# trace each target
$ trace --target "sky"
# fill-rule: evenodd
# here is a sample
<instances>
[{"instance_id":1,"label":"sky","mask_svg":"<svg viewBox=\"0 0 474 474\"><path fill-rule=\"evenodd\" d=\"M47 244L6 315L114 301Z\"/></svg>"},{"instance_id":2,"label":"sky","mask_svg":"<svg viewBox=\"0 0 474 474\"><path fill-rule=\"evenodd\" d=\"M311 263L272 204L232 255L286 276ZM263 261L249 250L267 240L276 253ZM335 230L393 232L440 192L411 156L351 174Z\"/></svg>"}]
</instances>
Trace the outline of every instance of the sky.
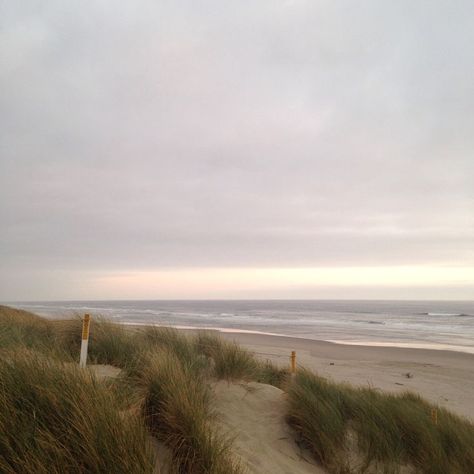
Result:
<instances>
[{"instance_id":1,"label":"sky","mask_svg":"<svg viewBox=\"0 0 474 474\"><path fill-rule=\"evenodd\" d=\"M470 0L368 1L308 0L216 1L151 0L78 2L21 0L0 5L0 301L83 299L251 298L474 299L474 3Z\"/></svg>"}]
</instances>

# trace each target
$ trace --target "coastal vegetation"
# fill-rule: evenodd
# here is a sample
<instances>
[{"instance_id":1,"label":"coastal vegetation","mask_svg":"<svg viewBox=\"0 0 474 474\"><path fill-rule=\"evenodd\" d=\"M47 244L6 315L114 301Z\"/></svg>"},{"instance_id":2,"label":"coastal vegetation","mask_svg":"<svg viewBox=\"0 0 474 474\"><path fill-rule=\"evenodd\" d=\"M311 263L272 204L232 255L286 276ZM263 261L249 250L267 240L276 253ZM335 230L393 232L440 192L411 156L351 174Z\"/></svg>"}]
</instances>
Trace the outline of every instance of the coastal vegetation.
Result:
<instances>
[{"instance_id":1,"label":"coastal vegetation","mask_svg":"<svg viewBox=\"0 0 474 474\"><path fill-rule=\"evenodd\" d=\"M308 450L325 470L332 473L388 473L408 472L434 474L474 472L474 425L468 421L435 406L412 393L397 395L331 382L304 368L291 375L288 369L257 358L247 350L212 333L185 334L174 329L151 327L135 330L100 319L94 319L89 342L89 368L80 370L77 363L81 340L81 319L48 320L27 312L0 305L0 471L7 473L109 473L156 473L156 443L164 444L171 454L171 472L199 474L239 474L246 471L233 449L233 435L219 429L213 401L212 382L222 379L231 382L255 381L276 386L284 391L286 412L282 413L292 428L296 440L302 448ZM118 377L100 377L93 369L95 364L118 367L121 371Z\"/></svg>"},{"instance_id":2,"label":"coastal vegetation","mask_svg":"<svg viewBox=\"0 0 474 474\"><path fill-rule=\"evenodd\" d=\"M398 395L380 392L370 388L355 388L349 385L332 383L303 368L297 372L293 381L287 389L289 403L288 420L319 462L331 472L338 473L363 472L398 473L401 467L410 468L409 472L436 474L458 474L474 472L474 424L440 408L434 406L415 394L408 392Z\"/></svg>"}]
</instances>

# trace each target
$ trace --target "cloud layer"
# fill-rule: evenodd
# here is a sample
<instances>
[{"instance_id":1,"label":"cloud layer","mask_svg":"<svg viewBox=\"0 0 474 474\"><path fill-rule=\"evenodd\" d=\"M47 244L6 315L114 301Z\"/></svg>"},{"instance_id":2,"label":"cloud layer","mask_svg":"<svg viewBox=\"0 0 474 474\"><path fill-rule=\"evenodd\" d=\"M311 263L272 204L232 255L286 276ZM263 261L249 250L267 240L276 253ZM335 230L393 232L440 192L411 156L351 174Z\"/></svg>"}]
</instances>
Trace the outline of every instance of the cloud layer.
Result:
<instances>
[{"instance_id":1,"label":"cloud layer","mask_svg":"<svg viewBox=\"0 0 474 474\"><path fill-rule=\"evenodd\" d=\"M90 4L26 1L3 5L0 20L0 223L0 282L9 283L9 292L25 299L43 285L38 282L51 273L67 275L70 290L77 272L149 271L166 268L367 266L418 265L474 266L474 81L474 6L472 2L304 1L223 2L161 1L112 2L103 0Z\"/></svg>"}]
</instances>

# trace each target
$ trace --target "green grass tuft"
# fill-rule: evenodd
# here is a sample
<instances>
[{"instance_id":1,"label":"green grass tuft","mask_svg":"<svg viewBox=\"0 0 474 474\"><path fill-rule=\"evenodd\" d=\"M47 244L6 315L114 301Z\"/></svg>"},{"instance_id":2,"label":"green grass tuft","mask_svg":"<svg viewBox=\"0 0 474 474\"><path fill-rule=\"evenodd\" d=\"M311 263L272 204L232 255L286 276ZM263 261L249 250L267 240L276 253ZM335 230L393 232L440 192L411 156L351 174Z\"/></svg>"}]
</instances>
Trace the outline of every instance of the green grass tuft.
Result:
<instances>
[{"instance_id":1,"label":"green grass tuft","mask_svg":"<svg viewBox=\"0 0 474 474\"><path fill-rule=\"evenodd\" d=\"M195 346L191 338L179 331L173 328L159 327L154 326L145 328L142 332L144 343L150 350L163 349L167 349L177 356L181 362L189 364L194 364L199 356L195 349Z\"/></svg>"},{"instance_id":2,"label":"green grass tuft","mask_svg":"<svg viewBox=\"0 0 474 474\"><path fill-rule=\"evenodd\" d=\"M215 335L203 332L197 335L195 342L198 352L213 360L213 373L218 379L237 380L246 380L255 379L257 375L259 365L254 357L250 352L233 342L226 341Z\"/></svg>"},{"instance_id":3,"label":"green grass tuft","mask_svg":"<svg viewBox=\"0 0 474 474\"><path fill-rule=\"evenodd\" d=\"M438 409L438 425L431 420L431 411L435 407L413 393L398 395L377 392L372 389L358 389L348 385L332 383L306 370L300 370L288 387L289 409L289 421L318 460L333 473L353 472L347 460L350 454L349 437L354 436L361 459L359 473L369 468L385 473L398 472L401 465L410 465L419 472L430 474L461 473L474 472L474 425L468 421L454 415L443 409Z\"/></svg>"},{"instance_id":4,"label":"green grass tuft","mask_svg":"<svg viewBox=\"0 0 474 474\"><path fill-rule=\"evenodd\" d=\"M0 305L0 347L3 349L16 347L20 345L26 347L51 350L54 345L54 332L49 321L34 314L21 310Z\"/></svg>"},{"instance_id":5,"label":"green grass tuft","mask_svg":"<svg viewBox=\"0 0 474 474\"><path fill-rule=\"evenodd\" d=\"M90 329L88 353L88 362L90 363L115 365L122 368L127 366L141 351L141 347L138 335L117 324L115 324L101 317L96 317L91 320ZM82 329L82 318L78 316L69 320L50 321L54 329L56 347L68 353L73 357L77 358L80 352Z\"/></svg>"},{"instance_id":6,"label":"green grass tuft","mask_svg":"<svg viewBox=\"0 0 474 474\"><path fill-rule=\"evenodd\" d=\"M285 367L279 367L267 359L266 361L260 362L259 360L258 364L255 378L257 382L258 382L275 386L281 389L285 389L288 382L290 376L290 372L289 368Z\"/></svg>"},{"instance_id":7,"label":"green grass tuft","mask_svg":"<svg viewBox=\"0 0 474 474\"><path fill-rule=\"evenodd\" d=\"M193 365L187 360L183 361L179 355L167 348L150 355L147 363L143 364L140 379L144 395L144 410L147 421L154 434L171 448L178 471L184 473L237 474L242 472L238 464L234 459L231 452L231 440L216 430L213 420L215 415L211 407L211 393L200 364Z\"/></svg>"},{"instance_id":8,"label":"green grass tuft","mask_svg":"<svg viewBox=\"0 0 474 474\"><path fill-rule=\"evenodd\" d=\"M31 351L23 349L9 354L0 360L0 471L6 473L28 474L33 473L123 473L152 473L154 468L154 454L141 418L135 414L121 412L119 403L107 384L97 380L89 370L79 370L75 364L64 364Z\"/></svg>"}]
</instances>

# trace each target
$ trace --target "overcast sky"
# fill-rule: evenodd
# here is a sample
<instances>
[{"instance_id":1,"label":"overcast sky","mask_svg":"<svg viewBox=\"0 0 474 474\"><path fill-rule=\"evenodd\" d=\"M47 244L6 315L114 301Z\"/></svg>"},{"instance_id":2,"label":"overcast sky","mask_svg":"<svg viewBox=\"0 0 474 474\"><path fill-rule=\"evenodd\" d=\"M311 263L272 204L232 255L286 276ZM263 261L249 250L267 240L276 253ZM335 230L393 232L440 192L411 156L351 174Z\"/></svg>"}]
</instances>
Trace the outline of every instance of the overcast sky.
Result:
<instances>
[{"instance_id":1,"label":"overcast sky","mask_svg":"<svg viewBox=\"0 0 474 474\"><path fill-rule=\"evenodd\" d=\"M339 1L334 0L254 1L109 1L77 2L26 0L1 3L0 17L0 300L123 298L290 297L321 298L474 298L474 4L473 0Z\"/></svg>"}]
</instances>

